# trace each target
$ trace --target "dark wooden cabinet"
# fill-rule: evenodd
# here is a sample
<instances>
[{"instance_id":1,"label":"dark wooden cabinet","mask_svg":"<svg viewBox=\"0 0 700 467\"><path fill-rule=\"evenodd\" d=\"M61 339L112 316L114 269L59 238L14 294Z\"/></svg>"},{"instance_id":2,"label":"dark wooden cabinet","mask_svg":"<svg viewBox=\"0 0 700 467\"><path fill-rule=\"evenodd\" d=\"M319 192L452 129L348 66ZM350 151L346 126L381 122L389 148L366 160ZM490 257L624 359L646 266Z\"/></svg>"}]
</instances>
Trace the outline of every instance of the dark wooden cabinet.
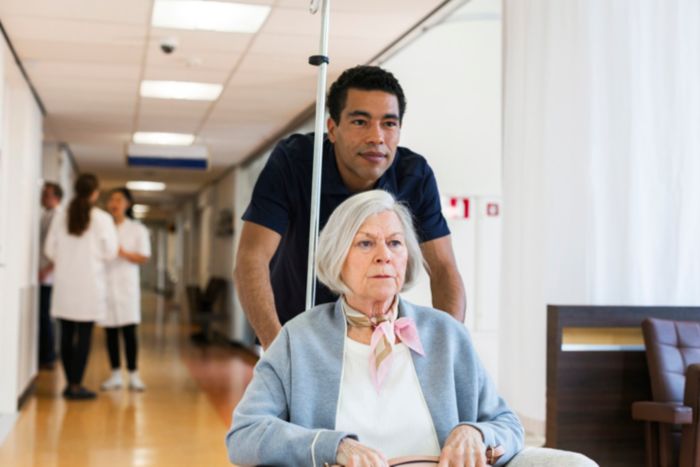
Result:
<instances>
[{"instance_id":1,"label":"dark wooden cabinet","mask_svg":"<svg viewBox=\"0 0 700 467\"><path fill-rule=\"evenodd\" d=\"M569 306L549 305L548 309L546 446L581 452L605 467L631 467L644 465L644 441L643 424L631 419L631 404L635 401L652 399L644 346L589 345L573 346L562 345L564 330L574 328L639 328L646 317L655 317L668 319L700 321L700 307L624 307L602 306Z\"/></svg>"}]
</instances>

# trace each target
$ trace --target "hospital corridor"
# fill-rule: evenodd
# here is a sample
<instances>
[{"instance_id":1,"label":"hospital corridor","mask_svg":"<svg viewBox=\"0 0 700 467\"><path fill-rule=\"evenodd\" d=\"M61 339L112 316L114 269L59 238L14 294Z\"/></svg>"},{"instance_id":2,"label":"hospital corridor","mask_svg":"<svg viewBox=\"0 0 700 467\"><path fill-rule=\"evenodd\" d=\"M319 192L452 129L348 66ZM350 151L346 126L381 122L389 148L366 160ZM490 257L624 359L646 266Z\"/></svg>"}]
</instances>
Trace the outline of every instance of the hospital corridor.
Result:
<instances>
[{"instance_id":1,"label":"hospital corridor","mask_svg":"<svg viewBox=\"0 0 700 467\"><path fill-rule=\"evenodd\" d=\"M232 411L251 377L255 358L244 351L222 347L202 347L190 342L182 311L161 296L150 293L143 298L144 322L142 329L142 366L149 383L148 390L140 393L124 389L103 394L93 405L75 405L58 398L66 382L61 372L41 372L36 380L34 392L16 421L14 429L0 448L0 465L94 466L155 465L228 465L221 435L230 425ZM102 329L95 333L94 348L85 377L86 384L95 388L107 375L107 357Z\"/></svg>"},{"instance_id":2,"label":"hospital corridor","mask_svg":"<svg viewBox=\"0 0 700 467\"><path fill-rule=\"evenodd\" d=\"M219 466L344 467L700 467L700 43L700 1L689 0L0 0L0 467Z\"/></svg>"}]
</instances>

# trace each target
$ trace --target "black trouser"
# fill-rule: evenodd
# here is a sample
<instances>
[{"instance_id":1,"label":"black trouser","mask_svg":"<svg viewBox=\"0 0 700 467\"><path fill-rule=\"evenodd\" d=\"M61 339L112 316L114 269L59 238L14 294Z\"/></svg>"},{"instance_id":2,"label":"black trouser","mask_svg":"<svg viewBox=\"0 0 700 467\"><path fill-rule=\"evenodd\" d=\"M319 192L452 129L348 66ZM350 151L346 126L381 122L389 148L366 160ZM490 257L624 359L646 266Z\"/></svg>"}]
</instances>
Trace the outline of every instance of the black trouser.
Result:
<instances>
[{"instance_id":1,"label":"black trouser","mask_svg":"<svg viewBox=\"0 0 700 467\"><path fill-rule=\"evenodd\" d=\"M78 322L64 319L60 319L61 329L61 358L66 376L69 384L80 385L83 377L89 354L92 334L93 322Z\"/></svg>"},{"instance_id":2,"label":"black trouser","mask_svg":"<svg viewBox=\"0 0 700 467\"><path fill-rule=\"evenodd\" d=\"M121 329L122 335L126 352L127 366L129 371L136 371L137 367L137 357L138 347L136 334L137 326L133 324L119 327L109 327L105 328L107 345L111 367L115 370L120 368L120 349L118 336Z\"/></svg>"},{"instance_id":3,"label":"black trouser","mask_svg":"<svg viewBox=\"0 0 700 467\"><path fill-rule=\"evenodd\" d=\"M50 364L54 362L56 358L53 324L50 315L50 305L52 290L52 286L48 285L41 285L40 289L39 312L40 310L39 323L39 364Z\"/></svg>"}]
</instances>

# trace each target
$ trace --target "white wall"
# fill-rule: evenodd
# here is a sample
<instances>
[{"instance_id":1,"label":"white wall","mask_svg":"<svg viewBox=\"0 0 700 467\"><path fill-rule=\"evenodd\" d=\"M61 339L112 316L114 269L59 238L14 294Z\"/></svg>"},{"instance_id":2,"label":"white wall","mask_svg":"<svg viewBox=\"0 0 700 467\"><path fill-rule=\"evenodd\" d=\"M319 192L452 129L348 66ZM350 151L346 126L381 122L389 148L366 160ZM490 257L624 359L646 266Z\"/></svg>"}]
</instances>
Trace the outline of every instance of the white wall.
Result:
<instances>
[{"instance_id":1,"label":"white wall","mask_svg":"<svg viewBox=\"0 0 700 467\"><path fill-rule=\"evenodd\" d=\"M213 218L212 214L213 208L213 200L214 190L211 185L200 192L197 198L196 212L197 222L197 264L198 276L197 283L202 289L206 287L208 281L211 276L211 264L213 236Z\"/></svg>"},{"instance_id":2,"label":"white wall","mask_svg":"<svg viewBox=\"0 0 700 467\"><path fill-rule=\"evenodd\" d=\"M220 222L227 212L232 214L235 219L236 215L234 202L235 190L235 174L232 170L213 187L213 219L212 240L211 273L216 276L225 278L231 280L233 272L233 259L234 255L233 244L233 235L227 235L219 231L220 227Z\"/></svg>"},{"instance_id":3,"label":"white wall","mask_svg":"<svg viewBox=\"0 0 700 467\"><path fill-rule=\"evenodd\" d=\"M42 151L43 152L42 163L42 176L45 181L57 183L62 187L64 194L62 204L66 205L73 195L73 186L76 176L76 174L67 151L63 146L57 143L44 143Z\"/></svg>"},{"instance_id":4,"label":"white wall","mask_svg":"<svg viewBox=\"0 0 700 467\"><path fill-rule=\"evenodd\" d=\"M478 194L500 195L501 191L501 0L473 0L458 10L443 22L434 27L381 65L391 71L399 79L407 100L407 109L402 129L401 144L427 157L436 175L442 193L453 195Z\"/></svg>"},{"instance_id":5,"label":"white wall","mask_svg":"<svg viewBox=\"0 0 700 467\"><path fill-rule=\"evenodd\" d=\"M425 155L435 172L440 190L445 195L471 198L473 215L470 220L449 220L460 269L466 281L470 309L482 311L482 318L476 312L468 314L467 323L474 329L477 348L484 349L482 358L493 377L497 378L498 346L495 340L498 323L500 270L500 218L495 220L482 215L486 201L500 202L501 182L501 0L474 0L455 12L448 20L423 34L381 65L394 73L402 84L408 101L407 112L402 131L401 144ZM254 184L269 155L269 150L251 163L235 170L235 220L234 253L242 226L240 218L249 203ZM407 296L412 302L429 304L431 300L428 278L424 276L422 280ZM240 303L234 298L233 327L242 330L245 319ZM313 131L313 121L309 121L295 132ZM474 246L478 238L481 246Z\"/></svg>"},{"instance_id":6,"label":"white wall","mask_svg":"<svg viewBox=\"0 0 700 467\"><path fill-rule=\"evenodd\" d=\"M500 216L487 216L485 210L488 202L500 204L501 184L501 59L501 0L473 0L459 9L444 21L423 34L382 64L399 79L407 99L407 107L402 129L401 144L425 156L434 171L440 191L447 203L443 205L451 232L457 263L465 285L468 306L465 323L472 332L477 350L494 380L498 379L498 339L500 272ZM404 294L406 298L420 304L431 304L429 278L424 274L416 287ZM470 202L469 218L452 214L448 198L458 198L457 214L464 198Z\"/></svg>"},{"instance_id":7,"label":"white wall","mask_svg":"<svg viewBox=\"0 0 700 467\"><path fill-rule=\"evenodd\" d=\"M225 218L231 215L231 222L238 215L235 209L234 197L235 193L235 171L230 171L212 187L213 193L212 215L213 227L211 233L212 238L211 242L212 246L210 268L212 276L224 278L229 284L223 302L223 311L229 318L224 322L215 322L215 329L231 340L235 340L236 322L232 319L235 296L233 284L234 253L234 234L227 234L227 222Z\"/></svg>"},{"instance_id":8,"label":"white wall","mask_svg":"<svg viewBox=\"0 0 700 467\"><path fill-rule=\"evenodd\" d=\"M569 2L546 0L535 2L505 2L504 200L509 211L504 227L503 335L501 369L505 397L532 427L543 431L546 412L546 304L609 305L698 305L700 301L700 184L700 2L642 0L633 2Z\"/></svg>"},{"instance_id":9,"label":"white wall","mask_svg":"<svg viewBox=\"0 0 700 467\"><path fill-rule=\"evenodd\" d=\"M4 348L0 355L0 413L14 413L17 409L18 397L26 390L37 370L37 270L39 249L38 236L40 212L39 195L41 187L42 116L5 43L0 41L0 160L0 340Z\"/></svg>"},{"instance_id":10,"label":"white wall","mask_svg":"<svg viewBox=\"0 0 700 467\"><path fill-rule=\"evenodd\" d=\"M205 187L198 195L195 202L186 204L176 218L176 223L180 238L179 242L183 251L184 269L196 269L194 277L183 270L182 285L195 284L204 289L211 277L219 277L228 281L230 286L226 293L221 311L227 315L227 320L214 323L214 329L230 340L252 344L245 320L235 319L235 291L233 285L233 270L235 258L235 234L240 227L237 221L241 214L235 201L237 182L236 170L232 170L213 184ZM220 221L228 212L232 215L234 232L230 234L220 231ZM239 330L243 330L243 335L239 335Z\"/></svg>"}]
</instances>

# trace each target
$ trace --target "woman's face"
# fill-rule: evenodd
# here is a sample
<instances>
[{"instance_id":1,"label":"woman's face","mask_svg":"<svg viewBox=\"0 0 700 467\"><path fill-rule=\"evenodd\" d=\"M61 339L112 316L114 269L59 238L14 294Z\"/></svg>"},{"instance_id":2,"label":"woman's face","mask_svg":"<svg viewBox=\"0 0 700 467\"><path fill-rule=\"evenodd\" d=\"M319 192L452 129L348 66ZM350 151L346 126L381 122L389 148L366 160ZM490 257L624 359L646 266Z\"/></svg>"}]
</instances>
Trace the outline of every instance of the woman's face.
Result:
<instances>
[{"instance_id":1,"label":"woman's face","mask_svg":"<svg viewBox=\"0 0 700 467\"><path fill-rule=\"evenodd\" d=\"M99 198L100 193L99 189L95 189L97 190L93 191L89 198L89 200L90 204L95 205L97 202Z\"/></svg>"},{"instance_id":2,"label":"woman's face","mask_svg":"<svg viewBox=\"0 0 700 467\"><path fill-rule=\"evenodd\" d=\"M120 218L125 216L126 211L129 207L129 203L126 197L120 192L115 192L110 195L107 204L107 208L110 213L113 217L118 217Z\"/></svg>"},{"instance_id":3,"label":"woman's face","mask_svg":"<svg viewBox=\"0 0 700 467\"><path fill-rule=\"evenodd\" d=\"M403 227L397 215L392 211L387 211L369 217L362 225L354 237L341 272L341 278L352 292L347 298L359 302L367 303L392 300L400 291L404 282L408 256L408 251L406 247Z\"/></svg>"}]
</instances>

